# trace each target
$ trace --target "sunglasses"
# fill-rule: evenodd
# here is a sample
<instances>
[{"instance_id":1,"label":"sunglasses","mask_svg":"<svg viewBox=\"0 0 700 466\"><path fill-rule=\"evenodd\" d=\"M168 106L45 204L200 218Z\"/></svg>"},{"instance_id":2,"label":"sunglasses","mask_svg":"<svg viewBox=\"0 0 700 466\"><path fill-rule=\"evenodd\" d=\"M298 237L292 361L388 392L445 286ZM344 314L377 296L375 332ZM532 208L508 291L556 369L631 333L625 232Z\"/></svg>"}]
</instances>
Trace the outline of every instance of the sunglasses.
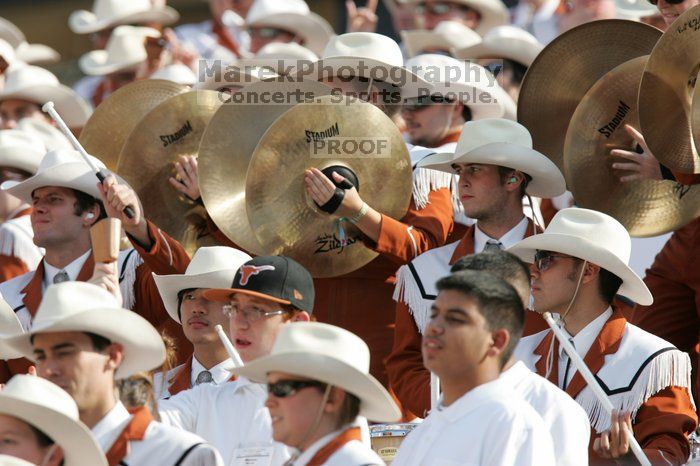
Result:
<instances>
[{"instance_id":1,"label":"sunglasses","mask_svg":"<svg viewBox=\"0 0 700 466\"><path fill-rule=\"evenodd\" d=\"M573 257L566 255L560 254L556 254L549 251L537 251L534 257L534 263L539 271L544 271L548 269L552 264L555 258L563 258L574 259Z\"/></svg>"},{"instance_id":2,"label":"sunglasses","mask_svg":"<svg viewBox=\"0 0 700 466\"><path fill-rule=\"evenodd\" d=\"M439 104L448 103L452 103L453 100L444 97L440 95L430 95L426 96L422 96L414 98L410 98L406 100L402 108L403 110L410 111L417 111L432 105Z\"/></svg>"},{"instance_id":3,"label":"sunglasses","mask_svg":"<svg viewBox=\"0 0 700 466\"><path fill-rule=\"evenodd\" d=\"M468 9L461 5L452 4L448 3L420 3L415 8L415 12L420 15L428 13L432 15L439 16L445 15L455 10L460 10L464 11Z\"/></svg>"},{"instance_id":4,"label":"sunglasses","mask_svg":"<svg viewBox=\"0 0 700 466\"><path fill-rule=\"evenodd\" d=\"M665 3L672 5L677 5L683 3L684 0L665 0ZM650 3L655 6L658 4L658 0L648 0L649 2Z\"/></svg>"},{"instance_id":5,"label":"sunglasses","mask_svg":"<svg viewBox=\"0 0 700 466\"><path fill-rule=\"evenodd\" d=\"M267 383L268 392L278 398L285 398L294 394L299 390L311 387L325 388L327 384L319 381L307 380L309 381L291 380L281 380L274 383Z\"/></svg>"},{"instance_id":6,"label":"sunglasses","mask_svg":"<svg viewBox=\"0 0 700 466\"><path fill-rule=\"evenodd\" d=\"M251 35L255 35L260 38L265 39L273 39L279 36L284 34L288 34L293 35L287 31L281 29L269 27L261 27L259 28L254 28L250 30Z\"/></svg>"}]
</instances>

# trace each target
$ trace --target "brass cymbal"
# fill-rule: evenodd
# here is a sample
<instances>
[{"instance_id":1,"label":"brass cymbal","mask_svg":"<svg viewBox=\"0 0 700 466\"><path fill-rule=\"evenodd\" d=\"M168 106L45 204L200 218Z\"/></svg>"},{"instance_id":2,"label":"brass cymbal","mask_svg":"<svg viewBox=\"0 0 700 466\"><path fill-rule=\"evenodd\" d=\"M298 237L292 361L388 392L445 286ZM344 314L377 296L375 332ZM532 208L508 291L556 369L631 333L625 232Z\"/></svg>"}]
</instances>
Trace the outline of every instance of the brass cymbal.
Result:
<instances>
[{"instance_id":1,"label":"brass cymbal","mask_svg":"<svg viewBox=\"0 0 700 466\"><path fill-rule=\"evenodd\" d=\"M518 104L518 121L528 128L532 136L534 148L547 156L563 171L563 146L570 119L583 96L597 80L616 66L633 58L649 54L661 34L658 29L639 22L613 19L589 22L568 31L559 36L543 49L529 68L522 83Z\"/></svg>"},{"instance_id":2,"label":"brass cymbal","mask_svg":"<svg viewBox=\"0 0 700 466\"><path fill-rule=\"evenodd\" d=\"M653 236L675 230L700 215L700 186L685 186L669 180L646 180L621 183L611 168L612 158L609 154L611 148L633 150L636 144L624 129L626 123L638 128L638 117L637 94L648 56L633 59L618 66L598 80L585 95L573 115L566 137L564 152L565 171L567 183L573 194L577 205L607 213L622 223L632 236L642 237Z\"/></svg>"},{"instance_id":3,"label":"brass cymbal","mask_svg":"<svg viewBox=\"0 0 700 466\"><path fill-rule=\"evenodd\" d=\"M695 6L678 17L662 36L652 51L641 81L639 92L640 124L646 143L656 158L669 169L683 173L700 173L700 158L691 133L691 105L695 83L700 65L700 48L697 43L700 39L700 31L697 27L697 23L700 19L700 6Z\"/></svg>"},{"instance_id":4,"label":"brass cymbal","mask_svg":"<svg viewBox=\"0 0 700 466\"><path fill-rule=\"evenodd\" d=\"M222 232L239 247L251 253L260 255L266 253L251 230L245 210L245 181L250 159L258 143L269 126L281 115L295 105L315 96L331 94L330 88L316 81L305 81L295 82L282 78L248 85L236 95L237 102L226 104L219 108L211 120L201 140L198 159L200 186L202 199L211 218ZM284 102L276 104L248 104L242 103L258 96L272 95L271 92L284 97Z\"/></svg>"},{"instance_id":5,"label":"brass cymbal","mask_svg":"<svg viewBox=\"0 0 700 466\"><path fill-rule=\"evenodd\" d=\"M116 169L120 152L126 139L142 117L166 99L189 90L190 87L165 80L147 79L133 82L119 89L110 95L96 108L83 129L79 139L86 151L98 158L112 171Z\"/></svg>"},{"instance_id":6,"label":"brass cymbal","mask_svg":"<svg viewBox=\"0 0 700 466\"><path fill-rule=\"evenodd\" d=\"M282 254L290 256L305 266L314 277L333 277L354 271L378 256L362 242L360 231L350 221L340 221L336 215L329 215L318 209L306 193L304 175L306 169L316 167L322 170L331 167L345 167L355 174L359 183L359 192L365 202L380 212L397 219L404 216L410 203L412 188L412 170L407 148L396 125L380 110L371 104L336 95L318 98L316 103L300 104L289 110L272 124L258 145L250 162L246 184L246 208L250 224L260 243L269 254ZM344 231L347 244L343 246L340 225Z\"/></svg>"},{"instance_id":7,"label":"brass cymbal","mask_svg":"<svg viewBox=\"0 0 700 466\"><path fill-rule=\"evenodd\" d=\"M181 243L191 255L196 248L197 239L202 233L206 212L204 208L183 196L169 184L168 177L177 175L172 164L182 155L197 155L200 139L210 119L221 105L218 92L198 90L176 95L166 100L152 110L138 122L124 144L119 160L117 171L132 187L143 202L145 215L157 225Z\"/></svg>"}]
</instances>

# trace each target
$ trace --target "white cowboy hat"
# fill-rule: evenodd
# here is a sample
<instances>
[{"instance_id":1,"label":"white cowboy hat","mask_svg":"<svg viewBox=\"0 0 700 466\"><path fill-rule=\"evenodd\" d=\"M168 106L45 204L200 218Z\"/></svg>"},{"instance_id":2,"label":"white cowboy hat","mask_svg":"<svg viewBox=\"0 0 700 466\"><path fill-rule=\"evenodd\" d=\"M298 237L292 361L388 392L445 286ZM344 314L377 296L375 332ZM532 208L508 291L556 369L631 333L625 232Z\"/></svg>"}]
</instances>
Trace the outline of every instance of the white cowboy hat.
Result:
<instances>
[{"instance_id":1,"label":"white cowboy hat","mask_svg":"<svg viewBox=\"0 0 700 466\"><path fill-rule=\"evenodd\" d=\"M4 39L0 38L0 56L6 61L8 65L14 64L17 60L16 56L15 51L11 44Z\"/></svg>"},{"instance_id":2,"label":"white cowboy hat","mask_svg":"<svg viewBox=\"0 0 700 466\"><path fill-rule=\"evenodd\" d=\"M271 69L280 75L298 67L304 63L313 63L317 61L319 57L313 52L307 48L296 43L284 43L274 42L263 46L252 58L243 58L236 61L234 65L240 68L253 68L257 67Z\"/></svg>"},{"instance_id":3,"label":"white cowboy hat","mask_svg":"<svg viewBox=\"0 0 700 466\"><path fill-rule=\"evenodd\" d=\"M618 18L623 19L638 21L642 18L659 14L658 8L647 0L614 0Z\"/></svg>"},{"instance_id":4,"label":"white cowboy hat","mask_svg":"<svg viewBox=\"0 0 700 466\"><path fill-rule=\"evenodd\" d=\"M241 368L237 368L233 371L257 383L266 383L269 372L282 372L327 383L342 389L360 399L360 414L373 421L384 422L396 422L401 416L400 410L384 387L373 377L369 374L370 354L367 344L360 338L351 332L332 325L315 322L300 322L287 325L279 332L270 354L252 361Z\"/></svg>"},{"instance_id":5,"label":"white cowboy hat","mask_svg":"<svg viewBox=\"0 0 700 466\"><path fill-rule=\"evenodd\" d=\"M147 59L147 52L145 46L146 37L157 38L161 36L160 32L152 28L128 26L118 26L111 34L105 50L92 50L79 58L79 68L87 75L106 75L117 72L133 69L142 63Z\"/></svg>"},{"instance_id":6,"label":"white cowboy hat","mask_svg":"<svg viewBox=\"0 0 700 466\"><path fill-rule=\"evenodd\" d=\"M166 355L163 341L157 330L147 321L135 312L120 307L113 296L101 287L85 282L71 281L49 286L46 291L36 314L31 328L28 333L7 338L5 343L30 360L35 360L31 339L35 334L57 332L88 332L96 334L123 346L124 352L122 363L115 373L115 379L126 378L136 373L148 371L162 364Z\"/></svg>"},{"instance_id":7,"label":"white cowboy hat","mask_svg":"<svg viewBox=\"0 0 700 466\"><path fill-rule=\"evenodd\" d=\"M442 21L432 30L409 30L400 32L401 39L409 57L414 57L423 53L434 53L439 50L449 53L452 49L459 49L471 46L481 42L481 36L476 32L459 22L453 21Z\"/></svg>"},{"instance_id":8,"label":"white cowboy hat","mask_svg":"<svg viewBox=\"0 0 700 466\"><path fill-rule=\"evenodd\" d=\"M8 130L0 130L0 166L20 169L35 175L41 161L46 153L45 145L32 134L18 129L10 129Z\"/></svg>"},{"instance_id":9,"label":"white cowboy hat","mask_svg":"<svg viewBox=\"0 0 700 466\"><path fill-rule=\"evenodd\" d=\"M58 62L61 58L60 54L52 48L42 44L29 44L26 39L22 31L15 25L4 18L0 18L0 38L8 42L12 47L18 60L28 64L45 64Z\"/></svg>"},{"instance_id":10,"label":"white cowboy hat","mask_svg":"<svg viewBox=\"0 0 700 466\"><path fill-rule=\"evenodd\" d=\"M95 0L92 11L82 10L74 11L70 16L68 22L70 29L77 34L85 34L95 32L119 25L157 23L168 25L176 22L179 18L178 12L172 8L164 5L153 5L152 0Z\"/></svg>"},{"instance_id":11,"label":"white cowboy hat","mask_svg":"<svg viewBox=\"0 0 700 466\"><path fill-rule=\"evenodd\" d=\"M253 258L247 254L234 248L220 246L200 247L195 253L184 274L160 275L153 273L153 277L165 307L170 317L179 323L181 323L177 294L184 289L203 288L226 288L230 286L240 266Z\"/></svg>"},{"instance_id":12,"label":"white cowboy hat","mask_svg":"<svg viewBox=\"0 0 700 466\"><path fill-rule=\"evenodd\" d=\"M472 113L472 120L487 118L499 118L504 116L505 108L502 97L505 92L498 84L495 77L484 68L478 64L461 61L447 56L436 54L421 54L406 61L405 67L432 84L433 88L429 95L439 95L457 100L469 107Z\"/></svg>"},{"instance_id":13,"label":"white cowboy hat","mask_svg":"<svg viewBox=\"0 0 700 466\"><path fill-rule=\"evenodd\" d=\"M271 27L289 31L300 37L304 40L304 46L317 54L321 53L328 42L334 35L333 29L327 21L315 13L311 12L308 6L304 0L255 0L246 17L246 23L248 27Z\"/></svg>"},{"instance_id":14,"label":"white cowboy hat","mask_svg":"<svg viewBox=\"0 0 700 466\"><path fill-rule=\"evenodd\" d=\"M42 142L47 151L58 149L63 149L72 150L73 146L64 134L58 129L50 124L46 121L33 118L22 118L17 124L16 129L23 131L30 134Z\"/></svg>"},{"instance_id":15,"label":"white cowboy hat","mask_svg":"<svg viewBox=\"0 0 700 466\"><path fill-rule=\"evenodd\" d=\"M34 464L19 458L2 454L0 454L0 466L37 466Z\"/></svg>"},{"instance_id":16,"label":"white cowboy hat","mask_svg":"<svg viewBox=\"0 0 700 466\"><path fill-rule=\"evenodd\" d=\"M340 76L346 77L355 76L387 82L400 88L403 99L423 95L432 89L432 85L419 76L404 68L404 59L399 45L392 39L384 35L367 32L355 32L335 36L327 45L320 60L315 63L301 68L295 72L298 78L320 80L327 77Z\"/></svg>"},{"instance_id":17,"label":"white cowboy hat","mask_svg":"<svg viewBox=\"0 0 700 466\"><path fill-rule=\"evenodd\" d=\"M192 86L197 82L197 77L193 71L187 66L180 63L174 63L161 68L151 75L148 79L158 79L165 80L185 85Z\"/></svg>"},{"instance_id":18,"label":"white cowboy hat","mask_svg":"<svg viewBox=\"0 0 700 466\"><path fill-rule=\"evenodd\" d=\"M89 430L79 419L78 407L72 397L60 387L45 379L30 375L15 375L0 392L0 414L11 416L25 422L47 435L64 451L64 466L107 466L107 461L104 454Z\"/></svg>"},{"instance_id":19,"label":"white cowboy hat","mask_svg":"<svg viewBox=\"0 0 700 466\"><path fill-rule=\"evenodd\" d=\"M484 35L483 40L479 43L467 47L451 49L452 55L458 59L502 58L509 59L529 67L544 47L533 35L517 27L507 25L494 28Z\"/></svg>"},{"instance_id":20,"label":"white cowboy hat","mask_svg":"<svg viewBox=\"0 0 700 466\"><path fill-rule=\"evenodd\" d=\"M641 278L628 266L631 253L631 239L625 227L612 217L597 211L579 208L567 208L559 211L554 217L543 233L526 238L507 250L526 262L533 263L536 250L544 250L562 253L585 260L602 268L622 279L622 285L617 293L639 304L647 306L653 304L653 296Z\"/></svg>"},{"instance_id":21,"label":"white cowboy hat","mask_svg":"<svg viewBox=\"0 0 700 466\"><path fill-rule=\"evenodd\" d=\"M241 88L257 82L278 77L278 74L269 68L251 67L240 68L234 65L230 65L223 69L221 73L214 72L210 74L206 74L205 80L197 82L194 87L195 89L208 90L219 90L223 88Z\"/></svg>"},{"instance_id":22,"label":"white cowboy hat","mask_svg":"<svg viewBox=\"0 0 700 466\"><path fill-rule=\"evenodd\" d=\"M14 181L5 181L0 185L0 189L5 190L10 194L26 202L31 203L33 191L39 188L51 186L70 188L89 194L99 200L101 196L97 186L98 181L93 171L84 161L79 152L72 150L59 150L48 151L42 159L34 176L20 182ZM89 156L94 165L106 171L105 165L95 157Z\"/></svg>"},{"instance_id":23,"label":"white cowboy hat","mask_svg":"<svg viewBox=\"0 0 700 466\"><path fill-rule=\"evenodd\" d=\"M0 101L12 99L21 99L42 105L49 101L54 101L56 111L60 114L68 126L76 128L84 126L92 112L89 104L70 88L61 84L56 76L48 70L35 66L18 63L8 68L5 73L5 81L4 86L0 92Z\"/></svg>"},{"instance_id":24,"label":"white cowboy hat","mask_svg":"<svg viewBox=\"0 0 700 466\"><path fill-rule=\"evenodd\" d=\"M509 15L508 10L504 3L500 0L442 0L444 1L432 0L436 3L451 3L463 5L476 11L480 14L481 18L478 25L475 29L482 37L492 28L509 23ZM401 0L400 3L409 4L417 4L426 3L426 0Z\"/></svg>"},{"instance_id":25,"label":"white cowboy hat","mask_svg":"<svg viewBox=\"0 0 700 466\"><path fill-rule=\"evenodd\" d=\"M544 155L532 148L532 139L528 130L520 124L511 120L490 118L468 122L464 125L454 153L439 153L427 156L419 162L418 166L453 173L455 163L473 163L503 166L523 172L532 178L526 189L527 193L533 196L551 198L564 193L566 189L564 177L554 163Z\"/></svg>"},{"instance_id":26,"label":"white cowboy hat","mask_svg":"<svg viewBox=\"0 0 700 466\"><path fill-rule=\"evenodd\" d=\"M14 359L23 357L23 355L5 344L3 340L7 337L22 334L24 331L19 320L14 311L4 299L0 298L0 359Z\"/></svg>"}]
</instances>

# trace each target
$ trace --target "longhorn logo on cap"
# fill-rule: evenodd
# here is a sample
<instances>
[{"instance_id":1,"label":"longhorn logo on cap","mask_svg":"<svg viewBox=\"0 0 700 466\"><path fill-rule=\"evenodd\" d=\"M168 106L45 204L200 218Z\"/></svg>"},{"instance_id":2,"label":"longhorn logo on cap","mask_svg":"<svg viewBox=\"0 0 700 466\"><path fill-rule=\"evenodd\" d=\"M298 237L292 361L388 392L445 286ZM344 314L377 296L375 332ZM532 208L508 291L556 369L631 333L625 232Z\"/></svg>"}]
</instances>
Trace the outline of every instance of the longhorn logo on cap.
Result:
<instances>
[{"instance_id":1,"label":"longhorn logo on cap","mask_svg":"<svg viewBox=\"0 0 700 466\"><path fill-rule=\"evenodd\" d=\"M254 275L257 275L262 272L268 270L274 271L275 267L271 265L254 266L252 265L243 265L240 269L241 273L241 277L238 283L243 286L247 285L250 277Z\"/></svg>"}]
</instances>

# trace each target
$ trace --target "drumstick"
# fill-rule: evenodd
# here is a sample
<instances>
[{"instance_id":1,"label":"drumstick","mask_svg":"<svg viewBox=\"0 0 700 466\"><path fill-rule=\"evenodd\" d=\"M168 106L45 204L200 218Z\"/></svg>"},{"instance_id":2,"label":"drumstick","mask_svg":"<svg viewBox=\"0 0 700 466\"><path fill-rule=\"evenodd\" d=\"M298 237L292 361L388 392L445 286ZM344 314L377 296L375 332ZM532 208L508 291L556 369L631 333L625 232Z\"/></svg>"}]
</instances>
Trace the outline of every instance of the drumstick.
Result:
<instances>
[{"instance_id":1,"label":"drumstick","mask_svg":"<svg viewBox=\"0 0 700 466\"><path fill-rule=\"evenodd\" d=\"M439 401L440 393L440 380L437 375L431 372L430 375L430 387L431 393L430 391L431 401L431 411L436 409L438 405Z\"/></svg>"},{"instance_id":2,"label":"drumstick","mask_svg":"<svg viewBox=\"0 0 700 466\"><path fill-rule=\"evenodd\" d=\"M67 126L62 118L54 108L54 103L51 100L43 105L42 110L50 115L64 135L67 137L75 149L80 153L84 160L95 174L101 184L106 177L105 172L99 169L90 159L86 151ZM128 218L133 219L135 214L133 208L130 206L126 206L123 210L124 213Z\"/></svg>"},{"instance_id":3,"label":"drumstick","mask_svg":"<svg viewBox=\"0 0 700 466\"><path fill-rule=\"evenodd\" d=\"M576 368L583 377L602 405L608 416L610 416L613 409L613 405L603 390L597 382L594 376L561 329L556 323L549 312L545 312L543 316ZM636 440L632 432L628 431L627 436L631 449L635 456L642 466L651 466L651 463Z\"/></svg>"},{"instance_id":4,"label":"drumstick","mask_svg":"<svg viewBox=\"0 0 700 466\"><path fill-rule=\"evenodd\" d=\"M222 343L234 364L235 368L239 368L245 366L237 351L231 342L226 334L223 330L222 326L220 324L215 326L215 329Z\"/></svg>"}]
</instances>

